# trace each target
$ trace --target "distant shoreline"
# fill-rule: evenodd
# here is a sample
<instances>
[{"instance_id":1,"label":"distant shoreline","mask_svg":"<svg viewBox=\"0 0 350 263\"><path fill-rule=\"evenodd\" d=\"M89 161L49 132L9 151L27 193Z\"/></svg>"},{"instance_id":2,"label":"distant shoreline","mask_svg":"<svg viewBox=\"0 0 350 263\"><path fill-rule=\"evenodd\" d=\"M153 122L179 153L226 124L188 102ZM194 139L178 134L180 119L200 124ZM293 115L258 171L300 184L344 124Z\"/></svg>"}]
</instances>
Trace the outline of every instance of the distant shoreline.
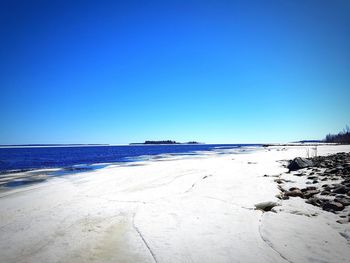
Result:
<instances>
[{"instance_id":1,"label":"distant shoreline","mask_svg":"<svg viewBox=\"0 0 350 263\"><path fill-rule=\"evenodd\" d=\"M202 143L195 141L191 141L185 142L183 143L171 140L158 140L160 141L152 140L146 140L145 142L141 143L131 143L128 145L173 145L190 144L204 144L206 143Z\"/></svg>"},{"instance_id":2,"label":"distant shoreline","mask_svg":"<svg viewBox=\"0 0 350 263\"><path fill-rule=\"evenodd\" d=\"M207 145L205 144L212 145L217 144L217 143L207 143L197 142L196 143L190 142L185 142L183 143L179 142L174 143L140 143L118 144L29 144L7 145L0 145L0 148L43 148L48 147L46 148L55 147L98 147L129 146L160 146L165 145L169 146L174 145L174 146L185 145ZM226 144L233 144L256 145L261 145L262 147L285 146L308 146L331 145L343 145L345 144L338 143L316 142L293 142L291 143L248 143L250 144L242 143L225 143ZM222 143L218 143L219 144L224 144Z\"/></svg>"},{"instance_id":3,"label":"distant shoreline","mask_svg":"<svg viewBox=\"0 0 350 263\"><path fill-rule=\"evenodd\" d=\"M313 142L314 143L308 142L296 142L294 143L274 143L262 144L263 147L280 146L313 146L330 145L341 145L343 144L336 143L318 142L319 143Z\"/></svg>"},{"instance_id":4,"label":"distant shoreline","mask_svg":"<svg viewBox=\"0 0 350 263\"><path fill-rule=\"evenodd\" d=\"M98 146L110 146L110 144L20 144L18 145L0 145L0 148L25 148L38 147L36 148L45 147L79 147Z\"/></svg>"},{"instance_id":5,"label":"distant shoreline","mask_svg":"<svg viewBox=\"0 0 350 263\"><path fill-rule=\"evenodd\" d=\"M1 146L74 146L91 145L110 145L108 144L7 144L5 145L0 145Z\"/></svg>"}]
</instances>

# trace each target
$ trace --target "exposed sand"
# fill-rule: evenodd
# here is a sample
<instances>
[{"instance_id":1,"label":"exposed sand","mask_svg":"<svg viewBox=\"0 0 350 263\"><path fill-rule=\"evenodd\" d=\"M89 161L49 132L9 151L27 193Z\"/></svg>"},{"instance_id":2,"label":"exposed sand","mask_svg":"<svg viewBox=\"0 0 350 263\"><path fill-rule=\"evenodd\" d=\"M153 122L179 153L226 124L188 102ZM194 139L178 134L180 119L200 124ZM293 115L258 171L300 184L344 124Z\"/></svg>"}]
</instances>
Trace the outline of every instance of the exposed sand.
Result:
<instances>
[{"instance_id":1,"label":"exposed sand","mask_svg":"<svg viewBox=\"0 0 350 263\"><path fill-rule=\"evenodd\" d=\"M350 224L336 224L337 215L323 211L317 207L307 204L301 198L279 201L276 197L279 191L273 177L264 177L264 175L278 175L287 171L280 162L297 156L306 157L306 149L311 146L276 146L251 152L218 154L209 153L202 156L143 162L130 166L111 166L97 171L56 178L43 183L6 192L0 194L0 262L207 262L350 262ZM277 213L255 210L253 205L266 201L278 201L282 205L276 208ZM324 155L343 151L350 152L350 146L328 146L318 146L318 155Z\"/></svg>"}]
</instances>

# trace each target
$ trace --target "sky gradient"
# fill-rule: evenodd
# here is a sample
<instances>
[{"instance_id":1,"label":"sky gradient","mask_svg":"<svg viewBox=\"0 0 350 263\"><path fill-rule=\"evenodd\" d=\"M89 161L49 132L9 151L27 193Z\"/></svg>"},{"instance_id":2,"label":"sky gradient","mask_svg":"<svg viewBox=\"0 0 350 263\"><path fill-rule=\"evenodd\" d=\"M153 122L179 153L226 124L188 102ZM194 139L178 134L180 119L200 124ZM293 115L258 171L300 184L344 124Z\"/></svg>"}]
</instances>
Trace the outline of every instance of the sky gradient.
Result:
<instances>
[{"instance_id":1,"label":"sky gradient","mask_svg":"<svg viewBox=\"0 0 350 263\"><path fill-rule=\"evenodd\" d=\"M100 143L123 144L148 140L170 139L180 141L193 140L210 143L239 143L284 142L306 139L323 139L326 134L340 131L350 120L350 1L297 1L279 0L269 1L8 1L0 1L0 144L63 143Z\"/></svg>"}]
</instances>

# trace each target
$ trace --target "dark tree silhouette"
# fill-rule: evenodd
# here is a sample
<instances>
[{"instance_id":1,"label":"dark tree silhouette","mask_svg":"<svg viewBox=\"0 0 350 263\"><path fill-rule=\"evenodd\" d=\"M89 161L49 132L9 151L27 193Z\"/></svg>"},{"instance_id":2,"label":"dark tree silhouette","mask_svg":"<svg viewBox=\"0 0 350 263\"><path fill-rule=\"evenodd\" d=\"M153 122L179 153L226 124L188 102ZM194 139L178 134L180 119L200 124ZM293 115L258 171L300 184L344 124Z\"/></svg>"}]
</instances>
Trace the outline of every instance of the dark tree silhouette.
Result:
<instances>
[{"instance_id":1,"label":"dark tree silhouette","mask_svg":"<svg viewBox=\"0 0 350 263\"><path fill-rule=\"evenodd\" d=\"M147 141L144 142L144 144L178 144L178 142L170 140L153 141L151 141L147 140Z\"/></svg>"},{"instance_id":2,"label":"dark tree silhouette","mask_svg":"<svg viewBox=\"0 0 350 263\"><path fill-rule=\"evenodd\" d=\"M337 143L348 144L350 143L350 128L347 124L343 131L342 131L337 134L328 134L325 139L325 142L333 143Z\"/></svg>"}]
</instances>

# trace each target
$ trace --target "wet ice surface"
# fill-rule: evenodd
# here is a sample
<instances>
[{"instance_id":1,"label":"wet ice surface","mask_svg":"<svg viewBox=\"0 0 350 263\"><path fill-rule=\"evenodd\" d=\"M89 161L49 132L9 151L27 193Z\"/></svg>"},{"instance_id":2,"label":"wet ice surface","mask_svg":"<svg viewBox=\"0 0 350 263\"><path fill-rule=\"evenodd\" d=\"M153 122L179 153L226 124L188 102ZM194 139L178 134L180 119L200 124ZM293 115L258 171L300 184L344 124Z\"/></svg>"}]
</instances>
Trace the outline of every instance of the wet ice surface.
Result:
<instances>
[{"instance_id":1,"label":"wet ice surface","mask_svg":"<svg viewBox=\"0 0 350 263\"><path fill-rule=\"evenodd\" d=\"M17 171L12 171L8 173L2 173L0 176L0 187L1 191L8 190L7 188L18 187L38 183L43 182L47 180L52 177L68 175L79 173L92 171L103 168L109 166L106 164L98 164L94 165L77 165L69 167L62 168L42 169L35 170Z\"/></svg>"}]
</instances>

